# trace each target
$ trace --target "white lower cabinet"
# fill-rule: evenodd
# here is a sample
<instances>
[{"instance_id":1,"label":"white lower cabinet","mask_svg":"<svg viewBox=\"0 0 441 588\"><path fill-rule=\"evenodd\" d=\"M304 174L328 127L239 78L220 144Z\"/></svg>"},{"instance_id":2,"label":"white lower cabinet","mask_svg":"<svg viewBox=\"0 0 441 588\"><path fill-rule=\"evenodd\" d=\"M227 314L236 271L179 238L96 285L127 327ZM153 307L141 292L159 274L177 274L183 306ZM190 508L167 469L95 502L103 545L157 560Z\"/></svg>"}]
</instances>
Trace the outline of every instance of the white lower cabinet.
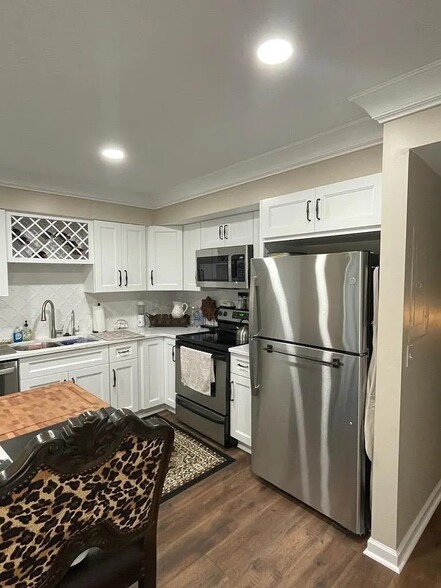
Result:
<instances>
[{"instance_id":1,"label":"white lower cabinet","mask_svg":"<svg viewBox=\"0 0 441 588\"><path fill-rule=\"evenodd\" d=\"M164 339L164 383L165 403L174 409L176 405L175 400L175 339Z\"/></svg>"},{"instance_id":2,"label":"white lower cabinet","mask_svg":"<svg viewBox=\"0 0 441 588\"><path fill-rule=\"evenodd\" d=\"M238 441L241 448L247 451L251 452L251 386L249 374L249 359L240 355L234 355L232 351L231 355L230 408L230 435Z\"/></svg>"},{"instance_id":3,"label":"white lower cabinet","mask_svg":"<svg viewBox=\"0 0 441 588\"><path fill-rule=\"evenodd\" d=\"M43 355L37 355L19 360L20 372L20 387L21 391L64 381L71 381L105 401L109 403L108 350L106 346L93 349L88 349Z\"/></svg>"},{"instance_id":4,"label":"white lower cabinet","mask_svg":"<svg viewBox=\"0 0 441 588\"><path fill-rule=\"evenodd\" d=\"M114 362L110 364L110 379L111 383L110 404L116 408L126 408L133 411L139 410L138 389L138 372L137 359L131 359Z\"/></svg>"},{"instance_id":5,"label":"white lower cabinet","mask_svg":"<svg viewBox=\"0 0 441 588\"><path fill-rule=\"evenodd\" d=\"M150 409L164 404L164 366L163 338L153 338L145 341L141 344L140 353L140 409Z\"/></svg>"},{"instance_id":6,"label":"white lower cabinet","mask_svg":"<svg viewBox=\"0 0 441 588\"><path fill-rule=\"evenodd\" d=\"M175 339L160 337L144 341L141 346L140 359L140 410L146 410L151 409L165 404L171 408L175 409L175 370L174 355Z\"/></svg>"},{"instance_id":7,"label":"white lower cabinet","mask_svg":"<svg viewBox=\"0 0 441 588\"><path fill-rule=\"evenodd\" d=\"M52 373L44 375L37 377L26 379L20 379L20 390L23 391L41 387L60 382L68 381L69 377L69 373L67 372Z\"/></svg>"},{"instance_id":8,"label":"white lower cabinet","mask_svg":"<svg viewBox=\"0 0 441 588\"><path fill-rule=\"evenodd\" d=\"M76 369L69 372L68 377L74 383L103 400L110 403L109 386L109 374L107 364L93 368Z\"/></svg>"}]
</instances>

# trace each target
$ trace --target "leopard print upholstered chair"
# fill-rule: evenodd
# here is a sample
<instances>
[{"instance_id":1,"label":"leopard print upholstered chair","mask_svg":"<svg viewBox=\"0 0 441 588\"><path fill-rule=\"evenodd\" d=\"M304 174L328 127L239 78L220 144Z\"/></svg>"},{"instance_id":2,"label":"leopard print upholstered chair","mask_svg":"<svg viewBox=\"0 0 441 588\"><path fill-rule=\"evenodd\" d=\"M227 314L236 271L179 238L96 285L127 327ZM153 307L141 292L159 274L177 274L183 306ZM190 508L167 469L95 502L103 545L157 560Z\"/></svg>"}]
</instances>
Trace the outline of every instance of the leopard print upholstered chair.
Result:
<instances>
[{"instance_id":1,"label":"leopard print upholstered chair","mask_svg":"<svg viewBox=\"0 0 441 588\"><path fill-rule=\"evenodd\" d=\"M145 422L128 410L100 409L69 420L66 425L43 432L33 438L23 450L21 457L0 474L0 588L123 588L137 582L140 588L153 588L156 584L156 527L160 500L173 442L173 428L158 418ZM74 560L86 550L90 550L83 562L71 567Z\"/></svg>"}]
</instances>

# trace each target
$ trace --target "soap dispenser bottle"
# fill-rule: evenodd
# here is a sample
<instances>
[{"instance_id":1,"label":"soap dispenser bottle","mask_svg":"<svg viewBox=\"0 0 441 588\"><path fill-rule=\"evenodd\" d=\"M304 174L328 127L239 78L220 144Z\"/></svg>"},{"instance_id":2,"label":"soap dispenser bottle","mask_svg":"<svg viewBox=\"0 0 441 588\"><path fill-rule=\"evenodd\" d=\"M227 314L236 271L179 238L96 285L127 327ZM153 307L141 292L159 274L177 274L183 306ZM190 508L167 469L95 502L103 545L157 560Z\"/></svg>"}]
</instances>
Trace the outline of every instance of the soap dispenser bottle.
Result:
<instances>
[{"instance_id":1,"label":"soap dispenser bottle","mask_svg":"<svg viewBox=\"0 0 441 588\"><path fill-rule=\"evenodd\" d=\"M22 333L23 341L31 341L32 339L32 329L30 328L27 320L25 320L24 323L24 325L22 329Z\"/></svg>"}]
</instances>

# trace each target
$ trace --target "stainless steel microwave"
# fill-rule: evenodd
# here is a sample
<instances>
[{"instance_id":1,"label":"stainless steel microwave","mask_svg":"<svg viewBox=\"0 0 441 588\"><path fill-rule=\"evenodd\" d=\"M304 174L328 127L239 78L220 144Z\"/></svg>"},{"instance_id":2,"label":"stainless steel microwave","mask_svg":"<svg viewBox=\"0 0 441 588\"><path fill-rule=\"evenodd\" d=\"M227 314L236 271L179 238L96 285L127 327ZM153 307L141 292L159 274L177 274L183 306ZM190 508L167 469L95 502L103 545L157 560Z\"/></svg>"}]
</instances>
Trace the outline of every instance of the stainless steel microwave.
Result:
<instances>
[{"instance_id":1,"label":"stainless steel microwave","mask_svg":"<svg viewBox=\"0 0 441 588\"><path fill-rule=\"evenodd\" d=\"M253 255L253 245L242 245L244 246L225 247L200 250L196 251L196 277L197 285L202 288L245 289L249 289L250 261Z\"/></svg>"}]
</instances>

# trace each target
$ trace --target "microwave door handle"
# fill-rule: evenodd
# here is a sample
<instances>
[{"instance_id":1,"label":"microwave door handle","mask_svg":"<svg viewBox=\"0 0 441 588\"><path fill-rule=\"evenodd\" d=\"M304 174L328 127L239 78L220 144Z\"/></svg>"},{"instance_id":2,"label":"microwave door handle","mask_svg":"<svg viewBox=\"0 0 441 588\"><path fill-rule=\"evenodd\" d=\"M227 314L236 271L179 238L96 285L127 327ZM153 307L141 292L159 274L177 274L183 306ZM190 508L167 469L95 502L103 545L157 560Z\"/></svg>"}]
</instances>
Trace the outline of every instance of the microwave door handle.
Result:
<instances>
[{"instance_id":1,"label":"microwave door handle","mask_svg":"<svg viewBox=\"0 0 441 588\"><path fill-rule=\"evenodd\" d=\"M231 284L233 281L233 274L232 259L232 255L228 255L228 282Z\"/></svg>"}]
</instances>

